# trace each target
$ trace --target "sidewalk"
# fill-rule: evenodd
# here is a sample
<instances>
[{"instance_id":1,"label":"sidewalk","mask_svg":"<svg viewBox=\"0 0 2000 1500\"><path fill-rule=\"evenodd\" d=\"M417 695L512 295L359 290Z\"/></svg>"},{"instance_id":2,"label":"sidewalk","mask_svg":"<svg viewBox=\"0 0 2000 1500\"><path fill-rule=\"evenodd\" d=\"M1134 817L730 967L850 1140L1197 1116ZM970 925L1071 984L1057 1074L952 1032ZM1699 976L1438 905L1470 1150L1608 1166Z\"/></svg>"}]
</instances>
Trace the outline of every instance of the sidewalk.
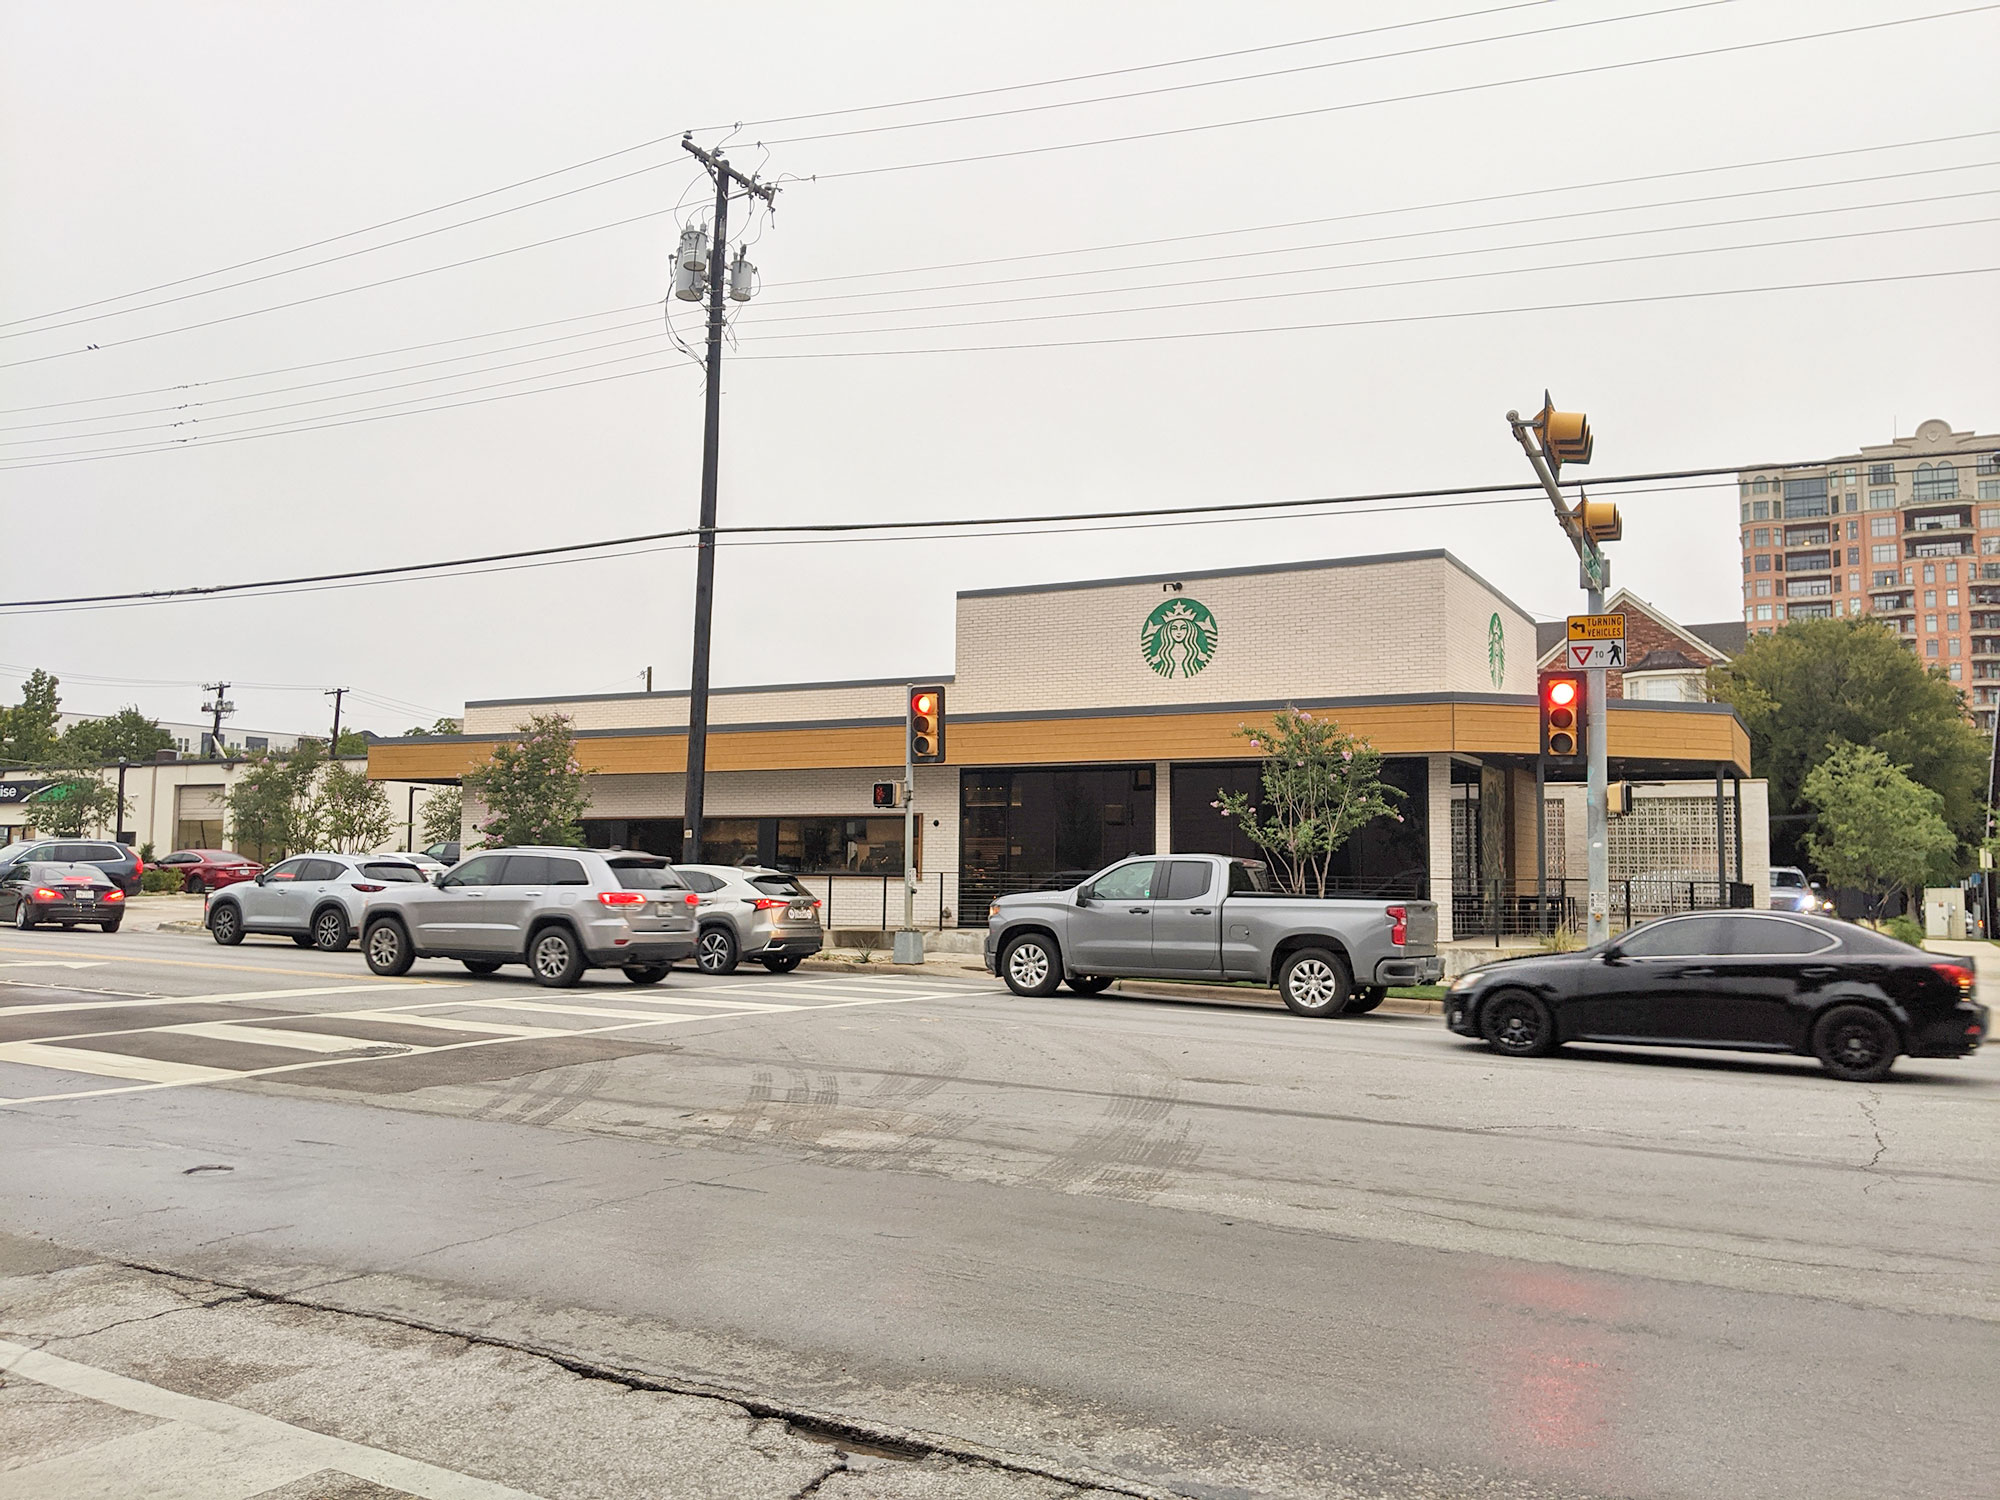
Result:
<instances>
[{"instance_id":1,"label":"sidewalk","mask_svg":"<svg viewBox=\"0 0 2000 1500\"><path fill-rule=\"evenodd\" d=\"M202 932L204 899L202 895L143 893L128 899L121 925L127 929L143 931Z\"/></svg>"}]
</instances>

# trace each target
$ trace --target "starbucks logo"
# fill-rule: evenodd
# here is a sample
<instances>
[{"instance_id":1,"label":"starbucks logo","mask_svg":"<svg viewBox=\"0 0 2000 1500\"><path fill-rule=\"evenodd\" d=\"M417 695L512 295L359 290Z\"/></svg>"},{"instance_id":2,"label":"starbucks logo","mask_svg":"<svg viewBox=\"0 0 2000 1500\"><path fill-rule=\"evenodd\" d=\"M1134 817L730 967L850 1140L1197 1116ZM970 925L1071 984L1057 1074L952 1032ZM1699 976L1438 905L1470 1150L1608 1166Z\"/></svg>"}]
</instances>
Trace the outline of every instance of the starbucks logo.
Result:
<instances>
[{"instance_id":1,"label":"starbucks logo","mask_svg":"<svg viewBox=\"0 0 2000 1500\"><path fill-rule=\"evenodd\" d=\"M1151 611L1141 629L1141 648L1152 671L1165 678L1191 678L1207 666L1215 654L1220 634L1213 614L1200 602L1184 597L1169 600Z\"/></svg>"},{"instance_id":2,"label":"starbucks logo","mask_svg":"<svg viewBox=\"0 0 2000 1500\"><path fill-rule=\"evenodd\" d=\"M1506 662L1504 625L1496 611L1490 618L1488 636L1488 652L1490 677L1497 690L1504 684Z\"/></svg>"}]
</instances>

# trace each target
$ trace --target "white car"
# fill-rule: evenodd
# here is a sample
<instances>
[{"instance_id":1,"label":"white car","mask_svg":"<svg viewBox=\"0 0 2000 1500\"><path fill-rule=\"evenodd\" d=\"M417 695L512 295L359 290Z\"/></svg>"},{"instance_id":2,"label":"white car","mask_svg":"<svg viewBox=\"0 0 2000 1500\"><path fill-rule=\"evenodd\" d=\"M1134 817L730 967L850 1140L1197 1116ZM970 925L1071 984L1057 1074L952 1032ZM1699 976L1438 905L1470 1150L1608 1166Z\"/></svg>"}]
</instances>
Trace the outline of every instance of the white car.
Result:
<instances>
[{"instance_id":1,"label":"white car","mask_svg":"<svg viewBox=\"0 0 2000 1500\"><path fill-rule=\"evenodd\" d=\"M259 873L253 881L241 882L210 893L204 901L204 924L218 944L235 945L251 932L290 936L297 945L334 953L345 949L360 929L368 899L394 886L429 884L429 876L405 855L352 855L327 853L295 856Z\"/></svg>"}]
</instances>

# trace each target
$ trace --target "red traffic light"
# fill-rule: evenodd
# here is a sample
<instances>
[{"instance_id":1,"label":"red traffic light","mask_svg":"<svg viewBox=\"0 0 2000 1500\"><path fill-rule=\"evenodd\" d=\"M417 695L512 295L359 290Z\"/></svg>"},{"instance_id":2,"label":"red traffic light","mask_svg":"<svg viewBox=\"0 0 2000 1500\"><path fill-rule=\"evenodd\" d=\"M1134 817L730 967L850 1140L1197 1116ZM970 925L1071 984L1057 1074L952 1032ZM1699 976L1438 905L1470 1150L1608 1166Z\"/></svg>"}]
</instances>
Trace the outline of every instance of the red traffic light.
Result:
<instances>
[{"instance_id":1,"label":"red traffic light","mask_svg":"<svg viewBox=\"0 0 2000 1500\"><path fill-rule=\"evenodd\" d=\"M1560 678L1551 681L1548 686L1548 700L1552 706L1567 707L1574 704L1578 696L1577 685L1573 679Z\"/></svg>"},{"instance_id":2,"label":"red traffic light","mask_svg":"<svg viewBox=\"0 0 2000 1500\"><path fill-rule=\"evenodd\" d=\"M1576 764L1585 753L1584 717L1585 701L1583 679L1574 673L1544 673L1539 681L1540 752L1545 759L1559 765Z\"/></svg>"},{"instance_id":3,"label":"red traffic light","mask_svg":"<svg viewBox=\"0 0 2000 1500\"><path fill-rule=\"evenodd\" d=\"M944 736L944 690L942 686L928 685L911 688L908 699L908 758L911 764L941 763L945 759Z\"/></svg>"},{"instance_id":4,"label":"red traffic light","mask_svg":"<svg viewBox=\"0 0 2000 1500\"><path fill-rule=\"evenodd\" d=\"M913 695L911 704L913 713L920 716L929 716L936 712L936 696L927 690L920 690Z\"/></svg>"}]
</instances>

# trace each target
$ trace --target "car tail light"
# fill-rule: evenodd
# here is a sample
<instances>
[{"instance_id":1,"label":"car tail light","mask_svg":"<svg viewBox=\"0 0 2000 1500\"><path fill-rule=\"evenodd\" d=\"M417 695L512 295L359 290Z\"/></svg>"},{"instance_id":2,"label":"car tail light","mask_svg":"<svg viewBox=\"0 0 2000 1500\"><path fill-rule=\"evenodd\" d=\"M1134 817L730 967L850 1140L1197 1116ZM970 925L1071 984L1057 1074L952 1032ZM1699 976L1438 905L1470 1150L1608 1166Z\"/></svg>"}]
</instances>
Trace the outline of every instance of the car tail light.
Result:
<instances>
[{"instance_id":1,"label":"car tail light","mask_svg":"<svg viewBox=\"0 0 2000 1500\"><path fill-rule=\"evenodd\" d=\"M758 898L753 901L754 910L762 911L785 907L789 904L787 900L771 898Z\"/></svg>"},{"instance_id":2,"label":"car tail light","mask_svg":"<svg viewBox=\"0 0 2000 1500\"><path fill-rule=\"evenodd\" d=\"M1933 969L1945 977L1957 987L1963 996L1970 996L1976 991L1976 971L1969 966L1955 963L1941 962L1932 965Z\"/></svg>"},{"instance_id":3,"label":"car tail light","mask_svg":"<svg viewBox=\"0 0 2000 1500\"><path fill-rule=\"evenodd\" d=\"M599 902L610 907L630 906L643 904L646 898L643 892L631 890L600 891L597 895Z\"/></svg>"},{"instance_id":4,"label":"car tail light","mask_svg":"<svg viewBox=\"0 0 2000 1500\"><path fill-rule=\"evenodd\" d=\"M134 877L144 876L146 866L143 859L135 855L134 858Z\"/></svg>"},{"instance_id":5,"label":"car tail light","mask_svg":"<svg viewBox=\"0 0 2000 1500\"><path fill-rule=\"evenodd\" d=\"M1386 913L1391 922L1391 940L1394 945L1401 946L1405 945L1407 937L1407 908L1403 906L1391 906L1386 909Z\"/></svg>"},{"instance_id":6,"label":"car tail light","mask_svg":"<svg viewBox=\"0 0 2000 1500\"><path fill-rule=\"evenodd\" d=\"M125 892L121 889L115 887L104 894L103 899L106 903L113 903L122 902L125 898Z\"/></svg>"},{"instance_id":7,"label":"car tail light","mask_svg":"<svg viewBox=\"0 0 2000 1500\"><path fill-rule=\"evenodd\" d=\"M353 888L358 891L369 893L379 892L386 889L386 885L373 883L353 882Z\"/></svg>"},{"instance_id":8,"label":"car tail light","mask_svg":"<svg viewBox=\"0 0 2000 1500\"><path fill-rule=\"evenodd\" d=\"M31 899L38 903L60 902L66 899L62 893L47 887L38 887L31 893Z\"/></svg>"}]
</instances>

